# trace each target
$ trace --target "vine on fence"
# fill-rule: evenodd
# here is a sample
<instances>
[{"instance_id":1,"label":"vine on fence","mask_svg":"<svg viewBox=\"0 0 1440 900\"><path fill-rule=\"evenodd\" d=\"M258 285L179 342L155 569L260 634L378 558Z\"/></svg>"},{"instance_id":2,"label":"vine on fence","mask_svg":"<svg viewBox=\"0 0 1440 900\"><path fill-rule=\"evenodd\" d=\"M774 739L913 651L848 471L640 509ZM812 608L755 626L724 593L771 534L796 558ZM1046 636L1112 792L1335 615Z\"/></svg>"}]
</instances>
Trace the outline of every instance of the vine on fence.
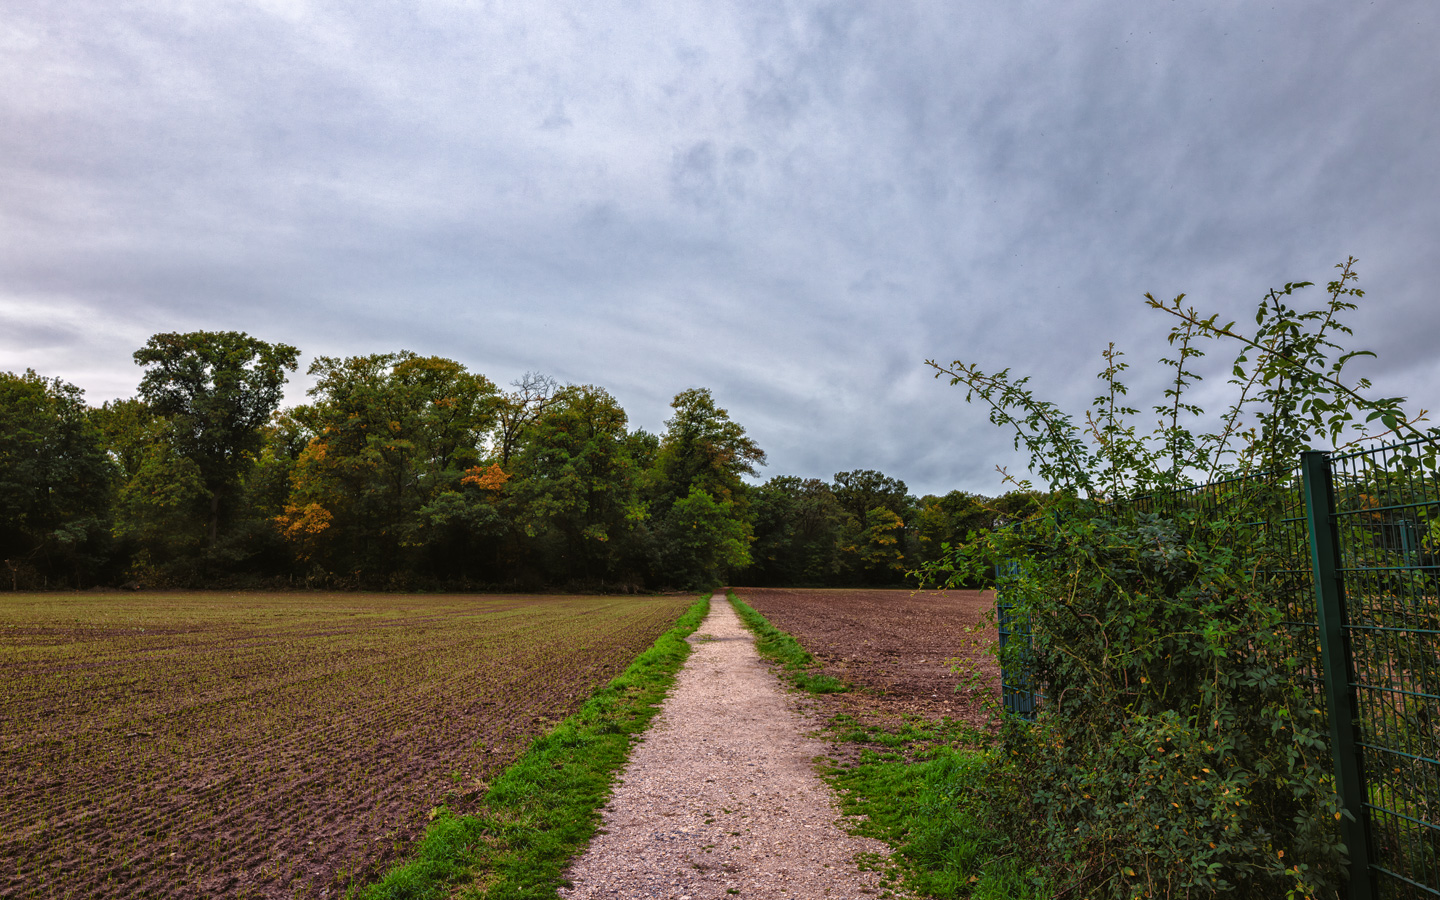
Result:
<instances>
[{"instance_id":1,"label":"vine on fence","mask_svg":"<svg viewBox=\"0 0 1440 900\"><path fill-rule=\"evenodd\" d=\"M1037 679L1046 699L1033 725L1010 721L985 787L996 815L1026 852L1063 874L1062 892L1075 897L1336 897L1345 881L1346 847L1340 842L1322 707L1307 669L1314 656L1287 623L1295 596L1286 549L1262 523L1278 519L1293 491L1297 453L1370 437L1377 421L1390 433L1430 438L1419 453L1433 473L1436 430L1419 430L1425 413L1405 414L1403 398L1367 399L1368 381L1346 379L1347 364L1368 352L1345 350L1338 341L1352 333L1340 320L1362 295L1351 258L1316 309L1295 308L1302 281L1266 293L1250 334L1173 302L1146 301L1180 320L1170 334L1172 379L1152 410L1159 422L1147 430L1127 402L1123 355L1112 345L1104 351L1103 390L1080 423L1005 369L987 374L971 363L928 364L989 407L992 423L1010 430L1048 492L1045 511L1010 529L976 537L921 573L935 583L958 584L1002 562L999 590L1031 624ZM1240 350L1230 370L1236 397L1210 430L1200 430L1205 412L1189 400L1206 341L1238 342ZM1167 495L1235 475L1207 504L1132 502L1140 495Z\"/></svg>"}]
</instances>

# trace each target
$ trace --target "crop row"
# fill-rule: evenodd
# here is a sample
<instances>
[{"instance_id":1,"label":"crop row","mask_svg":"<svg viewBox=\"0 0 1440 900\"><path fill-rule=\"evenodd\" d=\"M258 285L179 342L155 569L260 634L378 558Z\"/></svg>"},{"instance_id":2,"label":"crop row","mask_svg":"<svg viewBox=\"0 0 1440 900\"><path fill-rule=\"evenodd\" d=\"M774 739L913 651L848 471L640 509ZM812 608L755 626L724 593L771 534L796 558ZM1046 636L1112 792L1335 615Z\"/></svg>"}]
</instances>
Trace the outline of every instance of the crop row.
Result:
<instances>
[{"instance_id":1,"label":"crop row","mask_svg":"<svg viewBox=\"0 0 1440 900\"><path fill-rule=\"evenodd\" d=\"M637 598L211 594L166 596L80 595L69 608L49 597L13 595L0 601L0 833L0 894L181 897L221 893L269 897L313 893L376 869L405 847L437 804L461 809L528 742L619 671L683 612L686 597Z\"/></svg>"}]
</instances>

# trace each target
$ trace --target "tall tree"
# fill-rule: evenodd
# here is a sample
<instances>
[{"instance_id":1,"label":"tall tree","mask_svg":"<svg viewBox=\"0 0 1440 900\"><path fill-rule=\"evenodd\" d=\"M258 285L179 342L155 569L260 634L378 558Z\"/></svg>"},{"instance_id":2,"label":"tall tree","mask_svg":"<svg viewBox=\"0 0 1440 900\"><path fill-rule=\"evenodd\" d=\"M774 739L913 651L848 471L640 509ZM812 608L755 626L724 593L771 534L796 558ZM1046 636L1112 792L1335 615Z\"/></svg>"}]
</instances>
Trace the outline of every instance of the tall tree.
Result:
<instances>
[{"instance_id":1,"label":"tall tree","mask_svg":"<svg viewBox=\"0 0 1440 900\"><path fill-rule=\"evenodd\" d=\"M863 526L871 509L879 507L886 509L902 518L906 517L912 504L906 484L900 480L889 477L878 471L857 469L849 472L836 473L834 477L834 491L836 498L849 514Z\"/></svg>"},{"instance_id":2,"label":"tall tree","mask_svg":"<svg viewBox=\"0 0 1440 900\"><path fill-rule=\"evenodd\" d=\"M169 418L174 445L179 454L195 464L209 496L208 540L212 548L217 542L221 518L264 439L260 430L279 405L287 372L296 370L299 351L291 345L266 343L241 332L158 333L133 355L137 364L146 367L138 392L156 413Z\"/></svg>"},{"instance_id":3,"label":"tall tree","mask_svg":"<svg viewBox=\"0 0 1440 900\"><path fill-rule=\"evenodd\" d=\"M131 557L130 574L140 579L187 580L194 575L193 564L203 555L208 536L213 497L197 462L181 453L176 445L175 433L166 420L156 417L147 422L139 419L131 423L137 430L125 436L120 448L139 447L138 456L126 463L126 476L116 492L113 531Z\"/></svg>"},{"instance_id":4,"label":"tall tree","mask_svg":"<svg viewBox=\"0 0 1440 900\"><path fill-rule=\"evenodd\" d=\"M23 375L0 373L0 558L6 562L12 587L18 587L21 573L38 573L47 579L68 569L79 581L82 567L97 562L94 544L105 534L103 523L114 469L104 450L99 430L92 423L80 389L58 379L45 379L28 369Z\"/></svg>"},{"instance_id":5,"label":"tall tree","mask_svg":"<svg viewBox=\"0 0 1440 900\"><path fill-rule=\"evenodd\" d=\"M514 479L508 487L517 521L530 533L553 528L561 537L565 558L561 564L571 573L589 578L612 576L619 557L618 540L642 514L636 490L636 467L629 454L632 442L626 429L627 415L611 395L597 386L569 386L558 391L529 430L519 452L514 457Z\"/></svg>"},{"instance_id":6,"label":"tall tree","mask_svg":"<svg viewBox=\"0 0 1440 900\"><path fill-rule=\"evenodd\" d=\"M134 476L138 470L157 425L164 424L146 402L138 398L108 401L91 411L91 418L101 434L107 451L118 466L120 482L124 483Z\"/></svg>"},{"instance_id":7,"label":"tall tree","mask_svg":"<svg viewBox=\"0 0 1440 900\"><path fill-rule=\"evenodd\" d=\"M560 389L558 382L552 377L527 371L523 377L511 383L515 390L501 396L496 407L496 426L495 451L502 468L509 465L511 456L519 446L522 433L533 422L537 420Z\"/></svg>"},{"instance_id":8,"label":"tall tree","mask_svg":"<svg viewBox=\"0 0 1440 900\"><path fill-rule=\"evenodd\" d=\"M757 475L757 466L765 463L766 455L739 424L730 419L728 411L717 406L709 389L695 388L680 392L672 401L673 417L666 421L667 430L662 439L655 465L657 496L664 507L689 495L692 487L704 491L718 502L735 500L742 489L741 475Z\"/></svg>"},{"instance_id":9,"label":"tall tree","mask_svg":"<svg viewBox=\"0 0 1440 900\"><path fill-rule=\"evenodd\" d=\"M678 393L672 402L673 411L650 473L649 491L660 544L661 570L657 580L673 584L701 585L713 582L727 571L750 564L748 548L753 539L746 488L741 475L756 475L758 465L765 463L765 454L714 400L709 389L695 388Z\"/></svg>"},{"instance_id":10,"label":"tall tree","mask_svg":"<svg viewBox=\"0 0 1440 900\"><path fill-rule=\"evenodd\" d=\"M793 476L776 476L751 491L755 541L751 551L754 563L743 573L744 583L774 585L820 585L836 583L846 560L842 553L842 538L847 516L836 500L830 485L818 479L803 479Z\"/></svg>"},{"instance_id":11,"label":"tall tree","mask_svg":"<svg viewBox=\"0 0 1440 900\"><path fill-rule=\"evenodd\" d=\"M882 584L898 583L902 578L906 569L903 542L905 526L900 516L884 506L876 506L868 510L861 533L853 546L856 557L856 568L860 576L869 583Z\"/></svg>"},{"instance_id":12,"label":"tall tree","mask_svg":"<svg viewBox=\"0 0 1440 900\"><path fill-rule=\"evenodd\" d=\"M749 547L753 540L749 522L736 515L733 501L716 502L707 492L697 487L692 487L688 495L675 502L667 515L664 534L667 576L673 582L696 588L712 587L722 580L726 573L744 568L752 563Z\"/></svg>"},{"instance_id":13,"label":"tall tree","mask_svg":"<svg viewBox=\"0 0 1440 900\"><path fill-rule=\"evenodd\" d=\"M367 573L392 572L402 566L401 550L424 546L434 516L424 511L442 495L452 493L463 499L462 481L481 461L483 439L495 424L496 389L493 383L452 360L404 352L345 358L319 357L308 370L319 379L309 392L316 402L293 411L315 437L296 462L286 509L277 522L285 536L305 545L307 555L336 566ZM431 512L448 522L458 515L452 496Z\"/></svg>"}]
</instances>

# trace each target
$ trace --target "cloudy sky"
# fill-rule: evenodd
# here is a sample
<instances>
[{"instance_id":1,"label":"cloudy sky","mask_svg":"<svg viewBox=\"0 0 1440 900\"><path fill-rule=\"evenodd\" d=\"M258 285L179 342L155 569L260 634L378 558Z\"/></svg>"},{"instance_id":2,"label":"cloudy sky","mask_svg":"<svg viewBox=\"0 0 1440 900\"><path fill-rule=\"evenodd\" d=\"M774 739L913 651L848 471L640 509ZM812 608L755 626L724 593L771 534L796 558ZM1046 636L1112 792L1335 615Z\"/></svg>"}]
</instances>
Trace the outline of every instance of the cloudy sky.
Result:
<instances>
[{"instance_id":1,"label":"cloudy sky","mask_svg":"<svg viewBox=\"0 0 1440 900\"><path fill-rule=\"evenodd\" d=\"M529 370L609 388L637 425L659 432L676 391L705 385L771 456L766 476L877 468L923 492L1002 490L994 466L1015 463L1006 438L922 365L930 357L1031 373L1040 392L1079 412L1096 392L1101 349L1114 340L1135 364L1135 398L1149 406L1169 324L1140 298L1185 293L1200 308L1243 320L1269 286L1330 279L1333 265L1353 253L1369 296L1354 322L1357 343L1382 355L1365 370L1382 390L1440 408L1440 5L1430 0L1247 2L1176 0L757 2L328 2L324 0L9 0L0 23L0 370L34 369L81 385L92 403L133 394L139 373L129 355L156 331L237 330L299 346L305 359L406 349L453 358L505 385ZM303 363L290 400L304 398Z\"/></svg>"}]
</instances>

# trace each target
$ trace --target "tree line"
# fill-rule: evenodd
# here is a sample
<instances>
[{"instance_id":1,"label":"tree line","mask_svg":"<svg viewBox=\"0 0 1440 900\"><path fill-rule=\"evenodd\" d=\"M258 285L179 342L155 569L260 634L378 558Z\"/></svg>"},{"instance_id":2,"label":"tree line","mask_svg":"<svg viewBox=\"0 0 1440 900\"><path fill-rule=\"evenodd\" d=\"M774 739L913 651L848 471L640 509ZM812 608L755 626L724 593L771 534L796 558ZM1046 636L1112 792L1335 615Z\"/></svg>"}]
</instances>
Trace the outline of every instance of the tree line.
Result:
<instances>
[{"instance_id":1,"label":"tree line","mask_svg":"<svg viewBox=\"0 0 1440 900\"><path fill-rule=\"evenodd\" d=\"M34 373L0 373L0 550L10 588L233 585L391 588L636 590L735 582L782 585L896 584L972 532L1022 514L1035 499L1015 493L995 501L959 491L916 499L900 481L868 469L836 474L833 482L785 476L750 485L766 454L704 387L677 393L662 435L630 427L625 411L605 388L528 374L505 390L453 360L404 352L314 360L309 403L281 409L283 386L298 366L299 350L233 331L155 334L133 357L143 371L135 397L89 406L78 386Z\"/></svg>"}]
</instances>

